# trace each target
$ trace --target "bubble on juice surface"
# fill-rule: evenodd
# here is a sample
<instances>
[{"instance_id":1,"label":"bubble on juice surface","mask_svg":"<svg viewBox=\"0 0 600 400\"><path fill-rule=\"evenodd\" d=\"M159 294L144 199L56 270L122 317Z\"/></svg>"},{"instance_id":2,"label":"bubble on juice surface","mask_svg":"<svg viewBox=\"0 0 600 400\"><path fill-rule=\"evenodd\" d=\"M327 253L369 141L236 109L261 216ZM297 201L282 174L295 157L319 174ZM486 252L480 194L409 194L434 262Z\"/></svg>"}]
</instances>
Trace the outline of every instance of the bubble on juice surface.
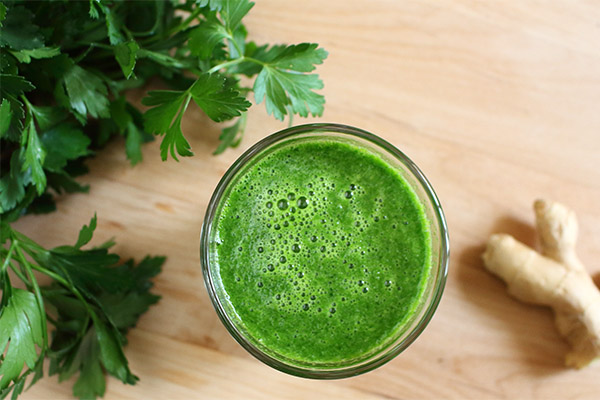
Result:
<instances>
[{"instance_id":1,"label":"bubble on juice surface","mask_svg":"<svg viewBox=\"0 0 600 400\"><path fill-rule=\"evenodd\" d=\"M309 203L309 201L306 197L302 196L297 200L297 204L300 209L304 209L308 207Z\"/></svg>"},{"instance_id":2,"label":"bubble on juice surface","mask_svg":"<svg viewBox=\"0 0 600 400\"><path fill-rule=\"evenodd\" d=\"M278 201L277 206L280 210L284 210L288 208L289 204L287 200L283 199L282 199Z\"/></svg>"}]
</instances>

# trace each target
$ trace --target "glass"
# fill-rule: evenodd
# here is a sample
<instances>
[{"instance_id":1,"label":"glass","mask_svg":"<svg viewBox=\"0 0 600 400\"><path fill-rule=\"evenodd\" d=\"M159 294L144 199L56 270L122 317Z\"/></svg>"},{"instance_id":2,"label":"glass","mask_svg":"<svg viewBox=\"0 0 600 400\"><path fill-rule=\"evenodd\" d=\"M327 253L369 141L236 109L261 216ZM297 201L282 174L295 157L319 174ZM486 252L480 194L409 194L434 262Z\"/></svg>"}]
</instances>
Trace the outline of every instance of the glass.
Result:
<instances>
[{"instance_id":1,"label":"glass","mask_svg":"<svg viewBox=\"0 0 600 400\"><path fill-rule=\"evenodd\" d=\"M308 378L325 379L343 378L358 375L383 365L406 349L423 331L435 312L441 298L447 276L449 256L449 239L446 221L439 201L432 187L422 172L405 154L383 139L366 131L346 125L317 123L298 126L286 129L270 135L247 150L229 169L216 187L207 209L201 232L200 249L201 262L205 284L212 302L219 317L232 336L251 354L264 363L283 372ZM378 155L390 165L396 168L412 188L422 204L429 223L431 238L431 272L420 303L412 317L396 334L393 340L386 346L366 355L362 358L338 363L305 363L291 360L270 350L249 335L240 321L236 321L234 308L225 300L226 295L211 259L211 255L214 250L214 222L220 213L221 200L228 197L228 192L239 173L266 154L276 146L290 140L324 136L349 141Z\"/></svg>"}]
</instances>

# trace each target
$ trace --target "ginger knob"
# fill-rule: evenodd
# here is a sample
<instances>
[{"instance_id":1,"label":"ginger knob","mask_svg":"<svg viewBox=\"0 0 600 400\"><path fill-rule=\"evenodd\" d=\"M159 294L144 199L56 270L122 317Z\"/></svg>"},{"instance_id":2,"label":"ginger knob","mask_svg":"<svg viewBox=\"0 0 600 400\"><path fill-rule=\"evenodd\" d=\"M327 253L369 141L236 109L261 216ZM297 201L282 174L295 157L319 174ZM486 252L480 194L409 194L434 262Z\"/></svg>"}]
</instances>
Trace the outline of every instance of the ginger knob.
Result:
<instances>
[{"instance_id":1,"label":"ginger knob","mask_svg":"<svg viewBox=\"0 0 600 400\"><path fill-rule=\"evenodd\" d=\"M555 322L559 332L570 344L571 350L566 357L566 366L581 368L600 358L600 292L575 253L575 247L577 236L577 224L575 213L560 203L537 200L534 204L536 219L536 229L541 247L541 254L505 234L495 234L490 237L483 258L486 269L498 276L506 282L509 294L521 301L541 305L553 307L555 315Z\"/></svg>"}]
</instances>

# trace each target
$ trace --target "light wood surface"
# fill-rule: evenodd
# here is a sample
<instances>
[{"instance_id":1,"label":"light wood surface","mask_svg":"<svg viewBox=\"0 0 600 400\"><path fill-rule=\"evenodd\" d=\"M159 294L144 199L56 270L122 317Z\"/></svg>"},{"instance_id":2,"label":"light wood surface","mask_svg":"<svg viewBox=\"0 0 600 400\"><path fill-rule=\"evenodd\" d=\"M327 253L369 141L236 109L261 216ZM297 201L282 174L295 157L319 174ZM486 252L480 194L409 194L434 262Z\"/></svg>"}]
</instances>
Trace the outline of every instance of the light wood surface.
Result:
<instances>
[{"instance_id":1,"label":"light wood surface","mask_svg":"<svg viewBox=\"0 0 600 400\"><path fill-rule=\"evenodd\" d=\"M196 156L177 163L160 161L157 141L144 147L144 163L132 168L125 159L122 141L116 141L89 163L92 173L81 180L91 184L90 194L64 196L54 214L23 218L16 226L47 247L75 241L78 230L97 211L98 226L95 244L114 236L118 254L139 258L148 253L168 255L163 274L156 279L156 291L163 296L161 302L147 313L131 333L126 353L141 381L134 387L109 379L106 399L295 399L348 398L371 399L444 398L503 399L588 399L600 397L600 364L580 371L565 369L562 361L568 348L555 331L550 310L521 304L507 296L504 284L483 269L481 255L485 241L492 232L507 232L534 246L532 201L539 196L558 200L576 209L580 223L579 256L592 274L600 274L600 51L600 4L596 1L526 1L430 0L424 1L260 0L245 21L252 38L259 43L319 42L331 55L318 70L325 83L326 111L321 121L345 123L376 133L400 148L420 166L435 187L447 215L451 240L450 272L443 300L429 327L410 348L382 368L359 377L335 381L313 381L288 376L268 368L247 354L227 333L214 312L204 288L199 261L199 233L207 203L221 175L242 152L262 137L286 126L267 116L262 105L251 108L246 135L240 147L216 157L210 154L217 145L218 126L191 106L182 125ZM55 377L39 381L22 399L70 398L71 383L58 384Z\"/></svg>"}]
</instances>

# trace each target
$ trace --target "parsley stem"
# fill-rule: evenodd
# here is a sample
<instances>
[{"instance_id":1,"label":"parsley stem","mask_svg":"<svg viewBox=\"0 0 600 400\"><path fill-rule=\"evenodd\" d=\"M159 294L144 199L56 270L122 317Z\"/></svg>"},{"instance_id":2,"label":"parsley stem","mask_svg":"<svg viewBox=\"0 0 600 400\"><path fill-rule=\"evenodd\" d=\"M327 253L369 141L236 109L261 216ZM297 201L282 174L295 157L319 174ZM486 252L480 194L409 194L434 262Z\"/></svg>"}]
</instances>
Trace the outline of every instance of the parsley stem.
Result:
<instances>
[{"instance_id":1,"label":"parsley stem","mask_svg":"<svg viewBox=\"0 0 600 400\"><path fill-rule=\"evenodd\" d=\"M242 56L242 57L227 61L217 65L208 70L207 73L211 74L220 70L231 66L236 65L245 61L252 62L260 65L264 67L265 63L252 57Z\"/></svg>"},{"instance_id":2,"label":"parsley stem","mask_svg":"<svg viewBox=\"0 0 600 400\"><path fill-rule=\"evenodd\" d=\"M44 307L44 300L42 296L42 293L36 279L31 270L30 264L26 262L25 257L21 249L17 248L19 254L19 258L24 262L23 266L25 269L33 287L33 291L35 294L35 298L37 301L39 311L42 318L42 337L44 342L42 348L42 352L46 351L48 347L48 325L46 319L46 310Z\"/></svg>"},{"instance_id":3,"label":"parsley stem","mask_svg":"<svg viewBox=\"0 0 600 400\"><path fill-rule=\"evenodd\" d=\"M83 51L80 55L74 58L74 63L77 64L82 60L92 51L93 47L91 44L87 49Z\"/></svg>"},{"instance_id":4,"label":"parsley stem","mask_svg":"<svg viewBox=\"0 0 600 400\"><path fill-rule=\"evenodd\" d=\"M151 44L157 41L162 40L167 40L171 36L187 28L193 21L201 12L203 10L200 8L196 8L189 16L189 17L180 24L171 28L165 33L161 35L154 35L145 40L141 42L145 45Z\"/></svg>"},{"instance_id":5,"label":"parsley stem","mask_svg":"<svg viewBox=\"0 0 600 400\"><path fill-rule=\"evenodd\" d=\"M82 46L89 46L92 48L99 48L103 49L108 50L110 51L112 56L114 50L113 46L95 42L76 42L75 45Z\"/></svg>"},{"instance_id":6,"label":"parsley stem","mask_svg":"<svg viewBox=\"0 0 600 400\"><path fill-rule=\"evenodd\" d=\"M30 289L32 286L31 282L29 282L29 279L22 273L20 269L19 269L11 262L9 262L10 267L11 269L20 280L24 282L28 289Z\"/></svg>"},{"instance_id":7,"label":"parsley stem","mask_svg":"<svg viewBox=\"0 0 600 400\"><path fill-rule=\"evenodd\" d=\"M241 58L240 58L221 63L213 67L206 72L209 74L211 74L225 68L241 63L243 61L243 57Z\"/></svg>"},{"instance_id":8,"label":"parsley stem","mask_svg":"<svg viewBox=\"0 0 600 400\"><path fill-rule=\"evenodd\" d=\"M48 276L64 286L64 287L72 292L75 296L82 304L89 316L95 315L94 312L79 290L68 280L57 274L34 263L27 263L27 262L21 249L17 247L17 254L19 254L22 261L28 264L31 268ZM31 243L39 247L35 242L31 241ZM46 325L44 321L44 328ZM45 250L42 248L43 252ZM44 317L46 315L44 312ZM14 231L12 232L19 233Z\"/></svg>"},{"instance_id":9,"label":"parsley stem","mask_svg":"<svg viewBox=\"0 0 600 400\"><path fill-rule=\"evenodd\" d=\"M56 281L60 283L67 288L71 289L75 289L72 286L69 282L59 275L45 268L39 266L35 264L31 264L31 267L35 270L48 276Z\"/></svg>"},{"instance_id":10,"label":"parsley stem","mask_svg":"<svg viewBox=\"0 0 600 400\"><path fill-rule=\"evenodd\" d=\"M34 249L39 252L45 252L46 250L41 246L28 237L21 233L15 230L11 229L13 234L14 234L15 240L19 240L18 241L27 245L28 246L24 248L29 254L29 247Z\"/></svg>"},{"instance_id":11,"label":"parsley stem","mask_svg":"<svg viewBox=\"0 0 600 400\"><path fill-rule=\"evenodd\" d=\"M191 93L188 93L186 99L182 108L180 112L183 114L186 111L190 101L191 101L192 96ZM194 86L192 84L192 86L190 88Z\"/></svg>"},{"instance_id":12,"label":"parsley stem","mask_svg":"<svg viewBox=\"0 0 600 400\"><path fill-rule=\"evenodd\" d=\"M19 247L17 250L17 254L19 255L22 262L29 265L33 269L51 278L60 283L64 286L69 289L73 288L72 284L59 275L46 268L40 266L34 263L29 263L25 258L23 251L24 250L31 256L35 259L36 252L26 247L22 249ZM40 247L39 251L45 252L46 250ZM36 242L30 241L33 244L39 246ZM17 234L19 232L13 231Z\"/></svg>"},{"instance_id":13,"label":"parsley stem","mask_svg":"<svg viewBox=\"0 0 600 400\"><path fill-rule=\"evenodd\" d=\"M1 269L0 272L5 272L7 269L10 263L11 257L15 247L16 247L15 240L11 240L11 244Z\"/></svg>"},{"instance_id":14,"label":"parsley stem","mask_svg":"<svg viewBox=\"0 0 600 400\"><path fill-rule=\"evenodd\" d=\"M200 8L196 8L189 16L186 20L179 25L169 30L166 35L167 37L184 29L188 27L191 22L201 13L202 9Z\"/></svg>"},{"instance_id":15,"label":"parsley stem","mask_svg":"<svg viewBox=\"0 0 600 400\"><path fill-rule=\"evenodd\" d=\"M93 315L93 311L88 303L78 289L71 283L65 279L61 276L45 268L39 266L35 264L30 264L32 268L48 276L61 284L66 288L72 292L75 296L82 304L85 309L89 315Z\"/></svg>"},{"instance_id":16,"label":"parsley stem","mask_svg":"<svg viewBox=\"0 0 600 400\"><path fill-rule=\"evenodd\" d=\"M241 48L237 42L234 38L233 32L229 29L228 28L229 40L229 41L233 46L241 57L245 56L244 55L244 51Z\"/></svg>"}]
</instances>

